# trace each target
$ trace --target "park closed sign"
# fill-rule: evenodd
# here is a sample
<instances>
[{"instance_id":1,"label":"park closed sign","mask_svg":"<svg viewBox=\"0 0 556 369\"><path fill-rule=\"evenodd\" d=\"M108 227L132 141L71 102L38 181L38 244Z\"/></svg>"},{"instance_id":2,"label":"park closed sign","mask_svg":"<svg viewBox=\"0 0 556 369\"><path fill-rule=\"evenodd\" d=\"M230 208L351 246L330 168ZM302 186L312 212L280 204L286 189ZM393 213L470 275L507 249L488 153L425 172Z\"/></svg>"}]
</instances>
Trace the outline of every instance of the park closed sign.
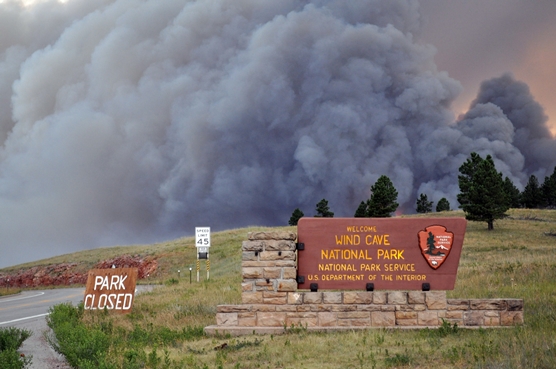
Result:
<instances>
[{"instance_id":1,"label":"park closed sign","mask_svg":"<svg viewBox=\"0 0 556 369\"><path fill-rule=\"evenodd\" d=\"M110 269L94 269L89 271L88 276L84 299L84 308L87 310L101 310L105 309L125 313L129 313L132 307L138 273L137 268L114 268Z\"/></svg>"},{"instance_id":2,"label":"park closed sign","mask_svg":"<svg viewBox=\"0 0 556 369\"><path fill-rule=\"evenodd\" d=\"M463 218L453 217L444 218L301 218L298 224L298 242L304 246L298 250L298 289L320 289L415 290L449 290L454 289L467 221Z\"/></svg>"}]
</instances>

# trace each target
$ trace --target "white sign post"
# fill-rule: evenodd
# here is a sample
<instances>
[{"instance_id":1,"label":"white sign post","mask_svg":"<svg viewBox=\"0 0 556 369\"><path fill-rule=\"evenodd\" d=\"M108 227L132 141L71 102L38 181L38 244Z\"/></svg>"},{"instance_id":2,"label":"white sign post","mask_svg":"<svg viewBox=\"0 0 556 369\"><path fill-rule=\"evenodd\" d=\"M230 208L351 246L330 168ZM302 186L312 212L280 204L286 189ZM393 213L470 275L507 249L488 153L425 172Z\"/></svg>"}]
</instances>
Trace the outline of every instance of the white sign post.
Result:
<instances>
[{"instance_id":1,"label":"white sign post","mask_svg":"<svg viewBox=\"0 0 556 369\"><path fill-rule=\"evenodd\" d=\"M197 248L197 282L199 282L200 261L199 258L200 254L206 255L206 259L207 281L209 278L209 272L210 266L209 259L210 237L210 227L195 227L195 244Z\"/></svg>"}]
</instances>

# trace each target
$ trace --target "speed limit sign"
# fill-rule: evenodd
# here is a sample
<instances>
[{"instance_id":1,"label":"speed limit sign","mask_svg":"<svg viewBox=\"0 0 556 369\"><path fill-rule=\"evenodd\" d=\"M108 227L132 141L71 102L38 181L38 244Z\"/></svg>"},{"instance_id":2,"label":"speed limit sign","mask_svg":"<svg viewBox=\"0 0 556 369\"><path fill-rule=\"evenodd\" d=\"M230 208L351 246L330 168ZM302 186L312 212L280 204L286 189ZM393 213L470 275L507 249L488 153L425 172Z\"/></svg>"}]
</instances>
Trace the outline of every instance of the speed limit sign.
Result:
<instances>
[{"instance_id":1,"label":"speed limit sign","mask_svg":"<svg viewBox=\"0 0 556 369\"><path fill-rule=\"evenodd\" d=\"M196 227L195 230L196 239L195 243L197 248L203 248L203 250L207 250L208 247L210 247L210 227Z\"/></svg>"},{"instance_id":2,"label":"speed limit sign","mask_svg":"<svg viewBox=\"0 0 556 369\"><path fill-rule=\"evenodd\" d=\"M195 243L197 250L197 281L198 283L200 278L199 273L199 259L205 259L207 264L207 281L209 278L209 266L210 264L208 258L209 258L210 238L210 227L195 227Z\"/></svg>"}]
</instances>

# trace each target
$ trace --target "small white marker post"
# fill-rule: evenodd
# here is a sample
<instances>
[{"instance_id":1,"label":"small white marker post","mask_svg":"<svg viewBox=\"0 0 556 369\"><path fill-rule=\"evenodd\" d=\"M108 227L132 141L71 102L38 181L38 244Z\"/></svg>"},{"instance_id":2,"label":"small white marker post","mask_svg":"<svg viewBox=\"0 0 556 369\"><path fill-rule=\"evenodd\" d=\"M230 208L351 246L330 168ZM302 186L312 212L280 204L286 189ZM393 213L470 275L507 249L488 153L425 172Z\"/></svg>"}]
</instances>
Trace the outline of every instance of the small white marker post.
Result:
<instances>
[{"instance_id":1,"label":"small white marker post","mask_svg":"<svg viewBox=\"0 0 556 369\"><path fill-rule=\"evenodd\" d=\"M197 282L199 282L200 262L200 258L201 254L206 261L207 269L207 281L209 278L209 259L210 237L210 227L196 227L195 232L196 238L195 245L197 248L197 263L196 267L197 271Z\"/></svg>"}]
</instances>

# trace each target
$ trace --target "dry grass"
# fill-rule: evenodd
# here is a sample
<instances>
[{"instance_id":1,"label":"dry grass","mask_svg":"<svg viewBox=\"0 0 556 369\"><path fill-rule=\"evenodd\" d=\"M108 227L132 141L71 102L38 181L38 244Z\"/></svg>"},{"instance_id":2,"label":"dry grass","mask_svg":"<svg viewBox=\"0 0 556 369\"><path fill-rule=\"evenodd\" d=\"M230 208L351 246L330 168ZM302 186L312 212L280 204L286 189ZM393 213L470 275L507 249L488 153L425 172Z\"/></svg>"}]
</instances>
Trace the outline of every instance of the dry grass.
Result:
<instances>
[{"instance_id":1,"label":"dry grass","mask_svg":"<svg viewBox=\"0 0 556 369\"><path fill-rule=\"evenodd\" d=\"M5 296L17 294L21 292L21 290L20 288L16 288L8 287L6 288L0 288L0 297Z\"/></svg>"}]
</instances>

